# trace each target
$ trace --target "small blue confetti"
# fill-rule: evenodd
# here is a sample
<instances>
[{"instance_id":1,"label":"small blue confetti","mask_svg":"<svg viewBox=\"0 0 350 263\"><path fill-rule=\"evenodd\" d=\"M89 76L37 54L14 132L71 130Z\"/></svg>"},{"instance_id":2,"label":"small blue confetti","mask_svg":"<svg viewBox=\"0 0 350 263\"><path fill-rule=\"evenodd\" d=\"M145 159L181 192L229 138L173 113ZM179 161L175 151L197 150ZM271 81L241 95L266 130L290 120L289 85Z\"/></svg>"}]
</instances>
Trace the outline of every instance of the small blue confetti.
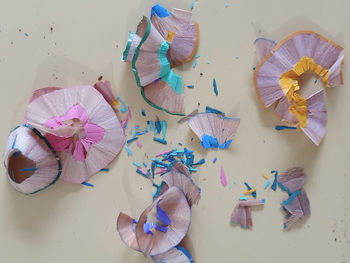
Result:
<instances>
[{"instance_id":1,"label":"small blue confetti","mask_svg":"<svg viewBox=\"0 0 350 263\"><path fill-rule=\"evenodd\" d=\"M188 85L185 87L193 89L194 87L194 85Z\"/></svg>"},{"instance_id":2,"label":"small blue confetti","mask_svg":"<svg viewBox=\"0 0 350 263\"><path fill-rule=\"evenodd\" d=\"M213 86L215 95L218 96L218 91L216 81L214 77L213 80Z\"/></svg>"},{"instance_id":3,"label":"small blue confetti","mask_svg":"<svg viewBox=\"0 0 350 263\"><path fill-rule=\"evenodd\" d=\"M196 68L198 62L196 61L194 61L193 66L193 68Z\"/></svg>"},{"instance_id":4,"label":"small blue confetti","mask_svg":"<svg viewBox=\"0 0 350 263\"><path fill-rule=\"evenodd\" d=\"M288 126L281 125L277 125L276 124L275 129L279 131L280 130L285 130L286 129L293 130L298 129L296 127Z\"/></svg>"},{"instance_id":5,"label":"small blue confetti","mask_svg":"<svg viewBox=\"0 0 350 263\"><path fill-rule=\"evenodd\" d=\"M90 183L86 182L81 183L86 186L93 187L94 187L94 185Z\"/></svg>"}]
</instances>

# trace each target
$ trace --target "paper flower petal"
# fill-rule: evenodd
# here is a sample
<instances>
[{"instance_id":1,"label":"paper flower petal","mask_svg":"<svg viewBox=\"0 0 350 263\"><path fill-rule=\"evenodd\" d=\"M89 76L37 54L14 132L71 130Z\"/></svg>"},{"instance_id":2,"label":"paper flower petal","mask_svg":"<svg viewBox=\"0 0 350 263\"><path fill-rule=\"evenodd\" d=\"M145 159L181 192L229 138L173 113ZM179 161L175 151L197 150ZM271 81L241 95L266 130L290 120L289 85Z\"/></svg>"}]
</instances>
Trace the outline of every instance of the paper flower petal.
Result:
<instances>
[{"instance_id":1,"label":"paper flower petal","mask_svg":"<svg viewBox=\"0 0 350 263\"><path fill-rule=\"evenodd\" d=\"M8 139L4 157L5 165L9 182L17 190L26 194L32 194L40 191L55 183L60 176L62 167L60 158L57 155L50 143L41 135L39 131L27 125L23 125L18 127L11 132Z\"/></svg>"}]
</instances>

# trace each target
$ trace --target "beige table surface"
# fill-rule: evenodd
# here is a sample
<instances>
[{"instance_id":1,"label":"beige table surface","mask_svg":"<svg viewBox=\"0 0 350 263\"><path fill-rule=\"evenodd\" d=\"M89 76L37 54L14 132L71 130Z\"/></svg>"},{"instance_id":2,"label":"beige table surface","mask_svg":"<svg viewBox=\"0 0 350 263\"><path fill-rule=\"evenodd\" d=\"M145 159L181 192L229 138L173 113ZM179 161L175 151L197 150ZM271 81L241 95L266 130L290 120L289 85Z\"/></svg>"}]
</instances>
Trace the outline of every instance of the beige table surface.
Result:
<instances>
[{"instance_id":1,"label":"beige table surface","mask_svg":"<svg viewBox=\"0 0 350 263\"><path fill-rule=\"evenodd\" d=\"M145 125L147 119L154 119L156 115L168 121L167 139L172 145L164 146L153 142L150 134L142 136L139 141L144 145L141 150L132 144L133 157L127 157L125 149L111 165L109 173L101 173L90 180L94 188L70 184L60 181L53 186L33 196L27 196L14 191L7 182L4 166L1 170L0 192L0 262L54 263L63 262L152 262L136 252L129 250L121 241L115 228L117 215L121 210L137 218L151 199L152 186L146 179L136 173L132 161L149 161L155 153L174 147L180 140L186 146L195 150L197 158L205 157L207 162L194 177L202 189L202 198L198 206L193 208L193 218L187 241L193 256L199 263L220 262L350 262L350 210L349 201L350 163L349 118L350 110L349 67L345 64L344 73L345 85L325 91L328 113L327 134L318 148L300 131L275 131L273 126L279 123L271 109L265 111L259 104L253 86L253 66L257 63L253 43L256 37L263 36L279 40L298 30L311 29L323 34L348 49L350 45L349 16L350 2L345 0L321 1L312 0L294 1L269 0L245 1L218 1L200 0L194 4L194 20L199 22L201 33L198 64L194 70L191 62L175 71L183 76L184 85L195 84L194 90L184 88L186 99L186 112L190 112L200 103L200 111L207 105L219 108L229 115L241 118L241 124L236 137L229 150L205 152L186 124L177 125L177 119L151 108L141 97L129 64L123 64L120 60L129 32L134 30L142 15L149 15L154 1L98 1L82 0L36 1L0 0L0 80L2 93L0 97L1 135L0 148L4 149L9 130L21 123L26 103L34 89L50 86L71 86L77 84L93 84L100 75L112 82L114 90L131 108L134 115L130 125ZM276 168L280 171L293 166L303 166L307 174L305 189L310 199L312 215L288 232L282 230L283 214L280 209L280 203L285 194L280 191L263 190L265 179L260 175ZM230 215L237 200L245 189L243 181L258 186L258 196L266 198L266 206L253 211L254 229L246 230L230 225ZM183 1L160 1L164 6L190 9L191 0ZM225 188L221 186L219 176L220 166L225 169L230 184ZM217 79L219 96L213 96L212 77ZM141 108L146 110L147 118L141 117ZM215 165L211 162L215 156L219 158Z\"/></svg>"}]
</instances>

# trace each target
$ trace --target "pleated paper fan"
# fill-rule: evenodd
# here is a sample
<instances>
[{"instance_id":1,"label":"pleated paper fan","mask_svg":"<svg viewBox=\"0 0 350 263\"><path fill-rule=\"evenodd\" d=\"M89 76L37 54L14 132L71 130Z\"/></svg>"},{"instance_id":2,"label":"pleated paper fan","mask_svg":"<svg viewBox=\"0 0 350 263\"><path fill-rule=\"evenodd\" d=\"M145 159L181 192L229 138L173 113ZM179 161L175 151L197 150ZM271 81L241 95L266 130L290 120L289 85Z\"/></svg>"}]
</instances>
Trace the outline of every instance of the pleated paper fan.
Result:
<instances>
[{"instance_id":1,"label":"pleated paper fan","mask_svg":"<svg viewBox=\"0 0 350 263\"><path fill-rule=\"evenodd\" d=\"M152 257L153 261L156 263L165 263L163 262L170 263L193 263L194 261L192 257L188 251L184 248L178 245L178 246L175 247L167 252Z\"/></svg>"},{"instance_id":2,"label":"pleated paper fan","mask_svg":"<svg viewBox=\"0 0 350 263\"><path fill-rule=\"evenodd\" d=\"M250 206L264 205L265 201L264 199L261 200L255 200L239 201L239 202L234 209L234 210L231 216L231 223L235 224L239 224L241 227L246 228L250 228L253 226Z\"/></svg>"},{"instance_id":3,"label":"pleated paper fan","mask_svg":"<svg viewBox=\"0 0 350 263\"><path fill-rule=\"evenodd\" d=\"M141 252L146 256L155 256L166 252L178 245L187 233L191 222L191 209L183 192L178 187L171 187L162 194L162 195L155 199L153 203L141 214L136 227L136 236ZM155 213L157 219L155 219Z\"/></svg>"},{"instance_id":4,"label":"pleated paper fan","mask_svg":"<svg viewBox=\"0 0 350 263\"><path fill-rule=\"evenodd\" d=\"M189 170L185 166L178 162L179 163L176 163L171 171L167 173L162 176L163 181L170 187L175 186L182 190L184 193L191 207L193 204L197 205L200 199L200 189L194 182L189 172L179 172L184 169ZM179 168L178 170L178 166L183 166Z\"/></svg>"},{"instance_id":5,"label":"pleated paper fan","mask_svg":"<svg viewBox=\"0 0 350 263\"><path fill-rule=\"evenodd\" d=\"M192 12L174 8L172 12L168 12L165 8L157 4L152 7L151 15L151 19L152 23L162 36L162 37L168 41L170 48L169 47L168 57L171 63L171 66L174 67L185 63L191 60L194 56L198 46L199 38L199 25L196 23L191 23Z\"/></svg>"},{"instance_id":6,"label":"pleated paper fan","mask_svg":"<svg viewBox=\"0 0 350 263\"><path fill-rule=\"evenodd\" d=\"M78 86L71 88L66 88L43 95L30 103L27 107L27 123L43 132L47 132L47 138L53 146L59 153L63 166L62 179L66 181L79 184L85 181L105 167L112 161L121 150L126 140L122 127L114 111L108 103L96 89L90 86Z\"/></svg>"},{"instance_id":7,"label":"pleated paper fan","mask_svg":"<svg viewBox=\"0 0 350 263\"><path fill-rule=\"evenodd\" d=\"M232 141L236 133L238 127L240 123L240 119L236 118L230 118L214 113L204 112L206 113L200 113L191 118L188 122L189 125L194 132L202 142L202 146L206 149L211 148L220 148L224 149L228 148Z\"/></svg>"},{"instance_id":8,"label":"pleated paper fan","mask_svg":"<svg viewBox=\"0 0 350 263\"><path fill-rule=\"evenodd\" d=\"M17 190L26 194L34 194L46 188L55 182L60 176L62 167L60 159L51 145L39 131L27 125L23 125L16 128L10 133L4 155L5 165L9 182Z\"/></svg>"},{"instance_id":9,"label":"pleated paper fan","mask_svg":"<svg viewBox=\"0 0 350 263\"><path fill-rule=\"evenodd\" d=\"M262 63L258 65L254 73L255 84L258 95L265 107L268 107L281 98L289 93L299 89L298 81L298 77L308 70L311 70L321 77L324 84L328 87L337 86L343 84L341 67L344 59L343 48L322 36L311 31L299 31L286 38L277 45L263 58Z\"/></svg>"},{"instance_id":10,"label":"pleated paper fan","mask_svg":"<svg viewBox=\"0 0 350 263\"><path fill-rule=\"evenodd\" d=\"M123 213L120 213L117 220L117 230L123 242L129 247L137 251L139 251L139 246L136 239L136 227L137 221L129 216Z\"/></svg>"}]
</instances>

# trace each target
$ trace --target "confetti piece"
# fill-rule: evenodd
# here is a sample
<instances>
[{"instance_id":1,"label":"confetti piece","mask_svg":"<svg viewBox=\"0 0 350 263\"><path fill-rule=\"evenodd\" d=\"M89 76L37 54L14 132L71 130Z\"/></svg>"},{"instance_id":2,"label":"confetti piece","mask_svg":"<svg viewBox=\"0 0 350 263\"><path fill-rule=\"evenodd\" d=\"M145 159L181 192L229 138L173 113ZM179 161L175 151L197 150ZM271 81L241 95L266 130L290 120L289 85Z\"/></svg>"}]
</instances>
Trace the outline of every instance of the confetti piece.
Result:
<instances>
[{"instance_id":1,"label":"confetti piece","mask_svg":"<svg viewBox=\"0 0 350 263\"><path fill-rule=\"evenodd\" d=\"M86 186L93 187L94 187L94 185L90 183L86 182L85 182L80 183Z\"/></svg>"},{"instance_id":2,"label":"confetti piece","mask_svg":"<svg viewBox=\"0 0 350 263\"><path fill-rule=\"evenodd\" d=\"M146 169L147 167L147 165L144 161L143 164L145 167Z\"/></svg>"},{"instance_id":3,"label":"confetti piece","mask_svg":"<svg viewBox=\"0 0 350 263\"><path fill-rule=\"evenodd\" d=\"M252 188L254 189L251 189L247 191L244 192L245 195L252 194L254 192L256 192L256 188Z\"/></svg>"},{"instance_id":4,"label":"confetti piece","mask_svg":"<svg viewBox=\"0 0 350 263\"><path fill-rule=\"evenodd\" d=\"M162 133L162 138L165 139L166 134L167 122L165 121L161 121Z\"/></svg>"},{"instance_id":5,"label":"confetti piece","mask_svg":"<svg viewBox=\"0 0 350 263\"><path fill-rule=\"evenodd\" d=\"M184 145L180 142L178 142L178 145L180 146Z\"/></svg>"},{"instance_id":6,"label":"confetti piece","mask_svg":"<svg viewBox=\"0 0 350 263\"><path fill-rule=\"evenodd\" d=\"M220 176L221 180L221 184L225 187L227 184L227 179L225 175L223 167L221 167L221 178Z\"/></svg>"},{"instance_id":7,"label":"confetti piece","mask_svg":"<svg viewBox=\"0 0 350 263\"><path fill-rule=\"evenodd\" d=\"M126 146L125 147L126 151L127 149L128 155L129 156L133 154L131 150Z\"/></svg>"},{"instance_id":8,"label":"confetti piece","mask_svg":"<svg viewBox=\"0 0 350 263\"><path fill-rule=\"evenodd\" d=\"M255 70L256 70L256 66L253 66L252 69Z\"/></svg>"},{"instance_id":9,"label":"confetti piece","mask_svg":"<svg viewBox=\"0 0 350 263\"><path fill-rule=\"evenodd\" d=\"M265 184L264 189L267 189L271 182L269 179Z\"/></svg>"},{"instance_id":10,"label":"confetti piece","mask_svg":"<svg viewBox=\"0 0 350 263\"><path fill-rule=\"evenodd\" d=\"M139 163L135 162L133 162L134 165L138 167L142 167L141 166Z\"/></svg>"},{"instance_id":11,"label":"confetti piece","mask_svg":"<svg viewBox=\"0 0 350 263\"><path fill-rule=\"evenodd\" d=\"M200 57L200 55L196 55L195 58L196 59Z\"/></svg>"},{"instance_id":12,"label":"confetti piece","mask_svg":"<svg viewBox=\"0 0 350 263\"><path fill-rule=\"evenodd\" d=\"M136 143L139 148L142 148L142 144L139 142Z\"/></svg>"},{"instance_id":13,"label":"confetti piece","mask_svg":"<svg viewBox=\"0 0 350 263\"><path fill-rule=\"evenodd\" d=\"M284 129L295 130L296 128L297 127L287 126L281 125L277 125L276 124L275 129L279 131L280 130L286 130Z\"/></svg>"},{"instance_id":14,"label":"confetti piece","mask_svg":"<svg viewBox=\"0 0 350 263\"><path fill-rule=\"evenodd\" d=\"M137 173L142 175L146 178L149 179L148 174L147 176L147 172L146 174L142 169L137 169L136 171Z\"/></svg>"},{"instance_id":15,"label":"confetti piece","mask_svg":"<svg viewBox=\"0 0 350 263\"><path fill-rule=\"evenodd\" d=\"M227 4L226 3L225 8L228 8L230 6Z\"/></svg>"},{"instance_id":16,"label":"confetti piece","mask_svg":"<svg viewBox=\"0 0 350 263\"><path fill-rule=\"evenodd\" d=\"M277 187L277 181L278 171L274 170L272 170L271 173L274 173L274 179L273 183L271 187L272 190L276 191Z\"/></svg>"},{"instance_id":17,"label":"confetti piece","mask_svg":"<svg viewBox=\"0 0 350 263\"><path fill-rule=\"evenodd\" d=\"M268 176L265 174L261 175L264 177L262 178L268 179Z\"/></svg>"},{"instance_id":18,"label":"confetti piece","mask_svg":"<svg viewBox=\"0 0 350 263\"><path fill-rule=\"evenodd\" d=\"M109 168L104 168L99 171L108 172L109 172Z\"/></svg>"},{"instance_id":19,"label":"confetti piece","mask_svg":"<svg viewBox=\"0 0 350 263\"><path fill-rule=\"evenodd\" d=\"M155 137L154 136L153 140L160 143L165 144L167 144L167 141L166 140Z\"/></svg>"},{"instance_id":20,"label":"confetti piece","mask_svg":"<svg viewBox=\"0 0 350 263\"><path fill-rule=\"evenodd\" d=\"M146 113L144 109L142 109L141 112L142 116L146 116Z\"/></svg>"},{"instance_id":21,"label":"confetti piece","mask_svg":"<svg viewBox=\"0 0 350 263\"><path fill-rule=\"evenodd\" d=\"M128 120L132 118L131 111L129 107L126 109L128 109L128 113L125 120L124 120L122 124L123 128L126 128L128 121Z\"/></svg>"},{"instance_id":22,"label":"confetti piece","mask_svg":"<svg viewBox=\"0 0 350 263\"><path fill-rule=\"evenodd\" d=\"M192 11L194 7L194 2L192 0L190 8Z\"/></svg>"},{"instance_id":23,"label":"confetti piece","mask_svg":"<svg viewBox=\"0 0 350 263\"><path fill-rule=\"evenodd\" d=\"M27 38L29 35L28 33L24 33L24 34Z\"/></svg>"},{"instance_id":24,"label":"confetti piece","mask_svg":"<svg viewBox=\"0 0 350 263\"><path fill-rule=\"evenodd\" d=\"M218 96L218 91L216 81L214 77L213 80L213 86L215 95Z\"/></svg>"},{"instance_id":25,"label":"confetti piece","mask_svg":"<svg viewBox=\"0 0 350 263\"><path fill-rule=\"evenodd\" d=\"M206 112L209 113L215 113L221 115L223 115L224 117L225 113L221 111L211 107L207 106L206 107Z\"/></svg>"},{"instance_id":26,"label":"confetti piece","mask_svg":"<svg viewBox=\"0 0 350 263\"><path fill-rule=\"evenodd\" d=\"M196 67L198 63L196 60L195 60L193 64L193 68L197 68Z\"/></svg>"},{"instance_id":27,"label":"confetti piece","mask_svg":"<svg viewBox=\"0 0 350 263\"><path fill-rule=\"evenodd\" d=\"M156 154L155 156L157 157L168 154L172 152L173 152L173 150L169 150L167 151L161 152Z\"/></svg>"},{"instance_id":28,"label":"confetti piece","mask_svg":"<svg viewBox=\"0 0 350 263\"><path fill-rule=\"evenodd\" d=\"M19 171L35 171L38 169L36 167L32 167L30 168L24 168Z\"/></svg>"},{"instance_id":29,"label":"confetti piece","mask_svg":"<svg viewBox=\"0 0 350 263\"><path fill-rule=\"evenodd\" d=\"M194 85L188 85L185 87L193 89L194 87Z\"/></svg>"},{"instance_id":30,"label":"confetti piece","mask_svg":"<svg viewBox=\"0 0 350 263\"><path fill-rule=\"evenodd\" d=\"M150 129L152 132L154 128L153 127L153 121L148 122L150 123Z\"/></svg>"},{"instance_id":31,"label":"confetti piece","mask_svg":"<svg viewBox=\"0 0 350 263\"><path fill-rule=\"evenodd\" d=\"M243 201L247 200L247 197L240 197L239 200Z\"/></svg>"},{"instance_id":32,"label":"confetti piece","mask_svg":"<svg viewBox=\"0 0 350 263\"><path fill-rule=\"evenodd\" d=\"M217 157L216 156L213 160L213 164L214 163L217 161Z\"/></svg>"},{"instance_id":33,"label":"confetti piece","mask_svg":"<svg viewBox=\"0 0 350 263\"><path fill-rule=\"evenodd\" d=\"M127 144L129 144L134 141L138 139L138 137L134 137L131 139L127 140Z\"/></svg>"}]
</instances>

